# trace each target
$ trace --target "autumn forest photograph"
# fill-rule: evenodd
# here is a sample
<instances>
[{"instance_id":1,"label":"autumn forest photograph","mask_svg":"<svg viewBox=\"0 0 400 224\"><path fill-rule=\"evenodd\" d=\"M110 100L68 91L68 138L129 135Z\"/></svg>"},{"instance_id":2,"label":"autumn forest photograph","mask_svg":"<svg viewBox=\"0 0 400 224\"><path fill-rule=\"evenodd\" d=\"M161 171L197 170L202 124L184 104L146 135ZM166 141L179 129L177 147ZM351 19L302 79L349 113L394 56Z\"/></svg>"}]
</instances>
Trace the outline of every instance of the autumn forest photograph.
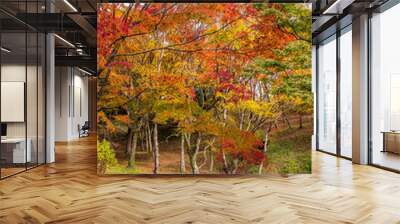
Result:
<instances>
[{"instance_id":1,"label":"autumn forest photograph","mask_svg":"<svg viewBox=\"0 0 400 224\"><path fill-rule=\"evenodd\" d=\"M97 18L97 169L99 174L132 174L233 175L237 174L260 175L271 174L284 175L304 173L311 173L311 142L313 131L313 96L311 84L311 4L291 3L282 4L260 3L98 3Z\"/></svg>"}]
</instances>

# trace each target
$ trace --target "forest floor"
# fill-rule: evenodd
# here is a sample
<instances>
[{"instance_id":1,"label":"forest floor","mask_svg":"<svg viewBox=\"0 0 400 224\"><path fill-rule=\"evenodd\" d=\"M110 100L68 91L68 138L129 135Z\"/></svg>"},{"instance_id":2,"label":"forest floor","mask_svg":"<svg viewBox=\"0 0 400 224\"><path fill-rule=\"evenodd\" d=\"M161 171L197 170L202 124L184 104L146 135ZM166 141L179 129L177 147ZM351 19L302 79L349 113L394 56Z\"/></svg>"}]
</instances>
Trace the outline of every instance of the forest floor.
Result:
<instances>
[{"instance_id":1,"label":"forest floor","mask_svg":"<svg viewBox=\"0 0 400 224\"><path fill-rule=\"evenodd\" d=\"M269 145L267 153L267 162L264 166L263 173L286 174L307 173L311 173L311 151L312 119L304 119L303 128L299 128L299 123L295 120L291 120L291 129L284 123L280 123L276 129L271 132ZM180 139L171 139L167 141L160 141L160 174L180 174ZM128 161L124 158L118 158L120 166L109 169L106 173L141 174L153 174L153 164L152 153L141 152L139 147L136 157L135 169L127 169ZM214 167L213 171L210 171L209 155L207 155L207 162L200 169L200 174L223 174L218 167ZM185 155L186 174L191 174L191 170L187 153ZM198 154L198 166L204 162L204 153ZM248 174L256 173L257 169L254 166L254 172L247 171Z\"/></svg>"}]
</instances>

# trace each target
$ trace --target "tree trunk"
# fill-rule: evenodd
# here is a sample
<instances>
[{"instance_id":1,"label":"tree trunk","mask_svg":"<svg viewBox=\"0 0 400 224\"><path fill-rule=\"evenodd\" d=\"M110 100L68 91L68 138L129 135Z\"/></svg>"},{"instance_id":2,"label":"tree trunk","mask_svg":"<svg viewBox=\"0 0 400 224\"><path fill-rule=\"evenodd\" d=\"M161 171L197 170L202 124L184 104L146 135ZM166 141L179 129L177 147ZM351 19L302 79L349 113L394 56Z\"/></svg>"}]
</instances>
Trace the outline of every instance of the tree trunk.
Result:
<instances>
[{"instance_id":1,"label":"tree trunk","mask_svg":"<svg viewBox=\"0 0 400 224\"><path fill-rule=\"evenodd\" d=\"M227 175L228 173L228 167L226 159L226 156L224 151L222 148L222 152L223 166L223 170L224 170ZM227 113L227 109L224 109L223 115L224 123L224 128L226 125Z\"/></svg>"},{"instance_id":2,"label":"tree trunk","mask_svg":"<svg viewBox=\"0 0 400 224\"><path fill-rule=\"evenodd\" d=\"M150 124L148 122L147 127L147 132L148 132L147 134L148 138L149 148L150 152L153 152L153 149L152 136Z\"/></svg>"},{"instance_id":3,"label":"tree trunk","mask_svg":"<svg viewBox=\"0 0 400 224\"><path fill-rule=\"evenodd\" d=\"M210 151L210 163L209 172L212 173L214 169L214 156L213 152Z\"/></svg>"},{"instance_id":4,"label":"tree trunk","mask_svg":"<svg viewBox=\"0 0 400 224\"><path fill-rule=\"evenodd\" d=\"M195 148L194 149L191 145L191 136L189 133L185 138L188 145L188 152L190 165L192 170L192 174L198 174L199 172L199 168L197 164L197 155L199 151L201 140L201 134L198 136Z\"/></svg>"},{"instance_id":5,"label":"tree trunk","mask_svg":"<svg viewBox=\"0 0 400 224\"><path fill-rule=\"evenodd\" d=\"M235 159L233 160L234 168L232 172L232 174L236 174L238 167L238 163L239 163L238 159Z\"/></svg>"},{"instance_id":6,"label":"tree trunk","mask_svg":"<svg viewBox=\"0 0 400 224\"><path fill-rule=\"evenodd\" d=\"M286 122L290 130L292 128L289 120L286 116L284 119Z\"/></svg>"},{"instance_id":7,"label":"tree trunk","mask_svg":"<svg viewBox=\"0 0 400 224\"><path fill-rule=\"evenodd\" d=\"M229 170L227 162L226 157L224 150L222 150L223 167L223 169L225 173L225 174L229 174Z\"/></svg>"},{"instance_id":8,"label":"tree trunk","mask_svg":"<svg viewBox=\"0 0 400 224\"><path fill-rule=\"evenodd\" d=\"M144 141L144 137L145 139L144 134L142 130L140 133L140 139L139 137L141 146L141 151L145 151L145 147L143 146L145 146Z\"/></svg>"},{"instance_id":9,"label":"tree trunk","mask_svg":"<svg viewBox=\"0 0 400 224\"><path fill-rule=\"evenodd\" d=\"M264 155L266 154L268 147L268 131L266 131L264 142L264 147L263 151ZM262 173L264 162L263 160L259 166L259 175L263 174Z\"/></svg>"},{"instance_id":10,"label":"tree trunk","mask_svg":"<svg viewBox=\"0 0 400 224\"><path fill-rule=\"evenodd\" d=\"M153 172L154 174L158 174L159 172L160 161L159 160L159 153L158 136L158 129L157 124L154 124L154 131L153 129L154 135L154 149L153 153L154 157L154 168Z\"/></svg>"},{"instance_id":11,"label":"tree trunk","mask_svg":"<svg viewBox=\"0 0 400 224\"><path fill-rule=\"evenodd\" d=\"M182 133L181 140L181 146L180 161L180 171L182 174L186 172L185 165L185 146L184 148L185 142L184 137Z\"/></svg>"},{"instance_id":12,"label":"tree trunk","mask_svg":"<svg viewBox=\"0 0 400 224\"><path fill-rule=\"evenodd\" d=\"M299 117L299 129L302 129L303 127L303 118L301 114Z\"/></svg>"},{"instance_id":13,"label":"tree trunk","mask_svg":"<svg viewBox=\"0 0 400 224\"><path fill-rule=\"evenodd\" d=\"M193 152L191 144L191 134L185 134L182 136L184 136L187 146L187 151L189 158L189 163L192 170L192 174L194 169L194 168L192 156L193 156Z\"/></svg>"},{"instance_id":14,"label":"tree trunk","mask_svg":"<svg viewBox=\"0 0 400 224\"><path fill-rule=\"evenodd\" d=\"M127 139L126 152L125 150L126 155L129 155L131 151L132 143L132 138L133 132L132 128L129 127L128 130Z\"/></svg>"},{"instance_id":15,"label":"tree trunk","mask_svg":"<svg viewBox=\"0 0 400 224\"><path fill-rule=\"evenodd\" d=\"M149 140L147 128L147 124L144 129L145 129L144 132L144 137L146 149L147 154L148 153L152 151L150 151Z\"/></svg>"},{"instance_id":16,"label":"tree trunk","mask_svg":"<svg viewBox=\"0 0 400 224\"><path fill-rule=\"evenodd\" d=\"M201 134L199 134L198 139L197 137L196 147L194 152L192 156L191 155L192 165L192 170L193 174L198 174L200 173L199 168L197 164L197 156L200 148L201 142Z\"/></svg>"},{"instance_id":17,"label":"tree trunk","mask_svg":"<svg viewBox=\"0 0 400 224\"><path fill-rule=\"evenodd\" d=\"M138 136L138 132L135 131L133 135L132 146L131 151L130 149L130 154L129 167L131 168L135 167L135 160L137 145Z\"/></svg>"},{"instance_id":18,"label":"tree trunk","mask_svg":"<svg viewBox=\"0 0 400 224\"><path fill-rule=\"evenodd\" d=\"M239 129L242 130L243 128L243 124L245 115L245 111L243 111L240 116L240 120Z\"/></svg>"},{"instance_id":19,"label":"tree trunk","mask_svg":"<svg viewBox=\"0 0 400 224\"><path fill-rule=\"evenodd\" d=\"M199 170L204 166L206 165L208 161L206 160L208 160L207 157L207 152L208 152L207 148L204 148L203 151L203 160L202 164L199 165Z\"/></svg>"},{"instance_id":20,"label":"tree trunk","mask_svg":"<svg viewBox=\"0 0 400 224\"><path fill-rule=\"evenodd\" d=\"M197 157L195 154L194 155L193 154L191 158L192 170L192 174L199 174L199 169L196 161Z\"/></svg>"}]
</instances>

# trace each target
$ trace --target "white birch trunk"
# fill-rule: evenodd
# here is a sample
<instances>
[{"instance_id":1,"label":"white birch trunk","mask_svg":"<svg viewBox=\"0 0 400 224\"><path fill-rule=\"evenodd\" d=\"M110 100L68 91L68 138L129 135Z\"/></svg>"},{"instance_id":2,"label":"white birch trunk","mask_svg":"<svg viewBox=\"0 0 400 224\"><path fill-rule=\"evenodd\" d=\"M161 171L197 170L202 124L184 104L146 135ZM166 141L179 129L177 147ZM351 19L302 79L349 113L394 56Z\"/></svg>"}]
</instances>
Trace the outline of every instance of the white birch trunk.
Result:
<instances>
[{"instance_id":1,"label":"white birch trunk","mask_svg":"<svg viewBox=\"0 0 400 224\"><path fill-rule=\"evenodd\" d=\"M195 151L192 156L193 173L194 174L198 174L200 173L199 168L197 164L197 156L199 152L201 143L201 135L200 133L197 139Z\"/></svg>"},{"instance_id":2,"label":"white birch trunk","mask_svg":"<svg viewBox=\"0 0 400 224\"><path fill-rule=\"evenodd\" d=\"M267 152L268 144L268 131L266 131L264 143L264 148L263 153L265 154ZM260 176L262 174L263 166L264 161L263 160L259 166L259 172Z\"/></svg>"},{"instance_id":3,"label":"white birch trunk","mask_svg":"<svg viewBox=\"0 0 400 224\"><path fill-rule=\"evenodd\" d=\"M149 122L148 122L147 126L148 138L149 148L150 152L153 152L153 146L152 139L151 128Z\"/></svg>"},{"instance_id":4,"label":"white birch trunk","mask_svg":"<svg viewBox=\"0 0 400 224\"><path fill-rule=\"evenodd\" d=\"M130 152L130 167L135 167L135 159L137 146L138 132L135 131L133 135L132 146Z\"/></svg>"},{"instance_id":5,"label":"white birch trunk","mask_svg":"<svg viewBox=\"0 0 400 224\"><path fill-rule=\"evenodd\" d=\"M159 160L159 152L158 135L158 129L157 124L154 124L154 131L153 129L154 135L154 153L153 151L154 159L154 168L153 172L154 174L158 174L159 172L160 161Z\"/></svg>"},{"instance_id":6,"label":"white birch trunk","mask_svg":"<svg viewBox=\"0 0 400 224\"><path fill-rule=\"evenodd\" d=\"M185 165L185 142L183 134L181 137L181 144L180 161L180 171L182 174L186 172Z\"/></svg>"}]
</instances>

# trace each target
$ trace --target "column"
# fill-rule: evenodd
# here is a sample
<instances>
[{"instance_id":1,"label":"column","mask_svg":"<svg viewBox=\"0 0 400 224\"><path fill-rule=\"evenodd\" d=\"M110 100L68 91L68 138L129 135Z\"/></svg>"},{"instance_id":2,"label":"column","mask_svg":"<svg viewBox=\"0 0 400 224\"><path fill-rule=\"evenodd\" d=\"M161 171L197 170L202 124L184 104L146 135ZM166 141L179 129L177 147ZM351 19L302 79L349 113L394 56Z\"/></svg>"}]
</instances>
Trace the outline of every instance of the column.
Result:
<instances>
[{"instance_id":1,"label":"column","mask_svg":"<svg viewBox=\"0 0 400 224\"><path fill-rule=\"evenodd\" d=\"M353 75L352 84L352 92L353 96L352 103L352 159L354 163L361 164L368 164L368 88L368 14L364 14L353 19L353 23L352 48L353 52L352 59L352 71Z\"/></svg>"}]
</instances>

